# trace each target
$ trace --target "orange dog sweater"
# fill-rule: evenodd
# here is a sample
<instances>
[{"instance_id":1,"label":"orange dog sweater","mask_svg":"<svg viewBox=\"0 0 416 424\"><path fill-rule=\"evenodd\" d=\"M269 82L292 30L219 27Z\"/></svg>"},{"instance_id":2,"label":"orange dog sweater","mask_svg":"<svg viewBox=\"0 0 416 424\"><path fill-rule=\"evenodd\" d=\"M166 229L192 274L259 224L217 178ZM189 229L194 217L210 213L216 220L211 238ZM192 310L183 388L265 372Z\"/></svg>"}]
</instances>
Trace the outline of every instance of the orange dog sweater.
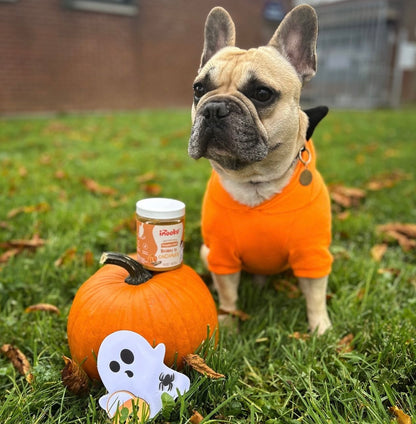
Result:
<instances>
[{"instance_id":1,"label":"orange dog sweater","mask_svg":"<svg viewBox=\"0 0 416 424\"><path fill-rule=\"evenodd\" d=\"M328 191L322 178L315 166L315 151L311 140L307 143L312 159L308 166L313 175L312 182L306 186L299 184L299 177L305 165L299 162L289 183L280 193L254 207L246 206L234 200L221 184L219 175L213 170L208 182L202 209L202 234L205 245L209 248L208 263L210 271L217 274L229 274L244 270L251 273L268 275L278 273L290 267L297 277L318 278L328 275L331 271L332 257L329 251L331 239L331 222L330 201Z\"/></svg>"}]
</instances>

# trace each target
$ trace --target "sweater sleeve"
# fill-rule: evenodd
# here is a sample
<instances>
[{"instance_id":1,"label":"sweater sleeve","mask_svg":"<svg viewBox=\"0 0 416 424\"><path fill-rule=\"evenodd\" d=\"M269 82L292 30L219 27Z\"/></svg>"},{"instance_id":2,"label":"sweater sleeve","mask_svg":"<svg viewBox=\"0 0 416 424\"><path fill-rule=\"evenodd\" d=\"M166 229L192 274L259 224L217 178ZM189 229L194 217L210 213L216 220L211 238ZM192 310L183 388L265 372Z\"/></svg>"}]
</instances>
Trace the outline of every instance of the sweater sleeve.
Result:
<instances>
[{"instance_id":1,"label":"sweater sleeve","mask_svg":"<svg viewBox=\"0 0 416 424\"><path fill-rule=\"evenodd\" d=\"M332 266L333 258L329 250L331 239L331 218L329 194L326 187L322 184L322 189L319 195L311 205L302 212L302 216L297 220L296 231L293 232L293 242L289 257L289 263L296 277L316 278L320 278L329 274Z\"/></svg>"},{"instance_id":2,"label":"sweater sleeve","mask_svg":"<svg viewBox=\"0 0 416 424\"><path fill-rule=\"evenodd\" d=\"M220 205L216 204L215 193L215 187L210 179L206 190L202 207L202 218L201 222L203 242L209 248L208 261L208 266L210 271L217 274L229 274L237 272L241 270L241 262L236 247L233 223L228 209Z\"/></svg>"}]
</instances>

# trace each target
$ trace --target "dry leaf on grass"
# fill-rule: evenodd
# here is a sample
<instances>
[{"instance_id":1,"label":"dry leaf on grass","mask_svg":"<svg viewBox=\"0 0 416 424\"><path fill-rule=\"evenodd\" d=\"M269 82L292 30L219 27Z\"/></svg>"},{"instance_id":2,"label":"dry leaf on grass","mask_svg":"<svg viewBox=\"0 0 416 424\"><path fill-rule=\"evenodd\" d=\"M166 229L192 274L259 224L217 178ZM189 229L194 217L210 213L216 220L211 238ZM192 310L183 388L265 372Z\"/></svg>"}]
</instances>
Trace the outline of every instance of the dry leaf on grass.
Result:
<instances>
[{"instance_id":1,"label":"dry leaf on grass","mask_svg":"<svg viewBox=\"0 0 416 424\"><path fill-rule=\"evenodd\" d=\"M389 223L382 225L378 226L377 229L382 232L387 231L396 231L410 238L416 238L416 224L405 223L395 222L391 222L393 223Z\"/></svg>"},{"instance_id":2,"label":"dry leaf on grass","mask_svg":"<svg viewBox=\"0 0 416 424\"><path fill-rule=\"evenodd\" d=\"M397 419L397 423L400 424L412 424L411 417L403 412L403 411L396 406L394 406L388 409L393 414L394 414Z\"/></svg>"},{"instance_id":3,"label":"dry leaf on grass","mask_svg":"<svg viewBox=\"0 0 416 424\"><path fill-rule=\"evenodd\" d=\"M193 411L193 415L190 417L189 422L192 424L200 424L203 420L204 419L203 417L198 411L194 410Z\"/></svg>"},{"instance_id":4,"label":"dry leaf on grass","mask_svg":"<svg viewBox=\"0 0 416 424\"><path fill-rule=\"evenodd\" d=\"M238 318L239 319L242 321L246 321L250 319L251 318L250 315L241 310L239 310L227 311L223 309L219 309L218 311L218 315L227 315Z\"/></svg>"},{"instance_id":5,"label":"dry leaf on grass","mask_svg":"<svg viewBox=\"0 0 416 424\"><path fill-rule=\"evenodd\" d=\"M8 262L11 258L15 256L21 252L21 249L17 248L13 248L8 250L2 254L0 256L0 263L4 263Z\"/></svg>"},{"instance_id":6,"label":"dry leaf on grass","mask_svg":"<svg viewBox=\"0 0 416 424\"><path fill-rule=\"evenodd\" d=\"M10 259L25 250L35 250L39 247L41 247L47 242L40 238L39 234L34 234L33 239L19 239L11 240L4 242L0 243L0 248L7 249L5 252L0 255L0 263L6 263Z\"/></svg>"},{"instance_id":7,"label":"dry leaf on grass","mask_svg":"<svg viewBox=\"0 0 416 424\"><path fill-rule=\"evenodd\" d=\"M394 170L390 172L378 175L371 179L367 186L368 190L376 191L381 190L385 188L390 188L399 182L405 180L409 180L411 177L411 175L400 170Z\"/></svg>"},{"instance_id":8,"label":"dry leaf on grass","mask_svg":"<svg viewBox=\"0 0 416 424\"><path fill-rule=\"evenodd\" d=\"M334 185L329 187L330 195L333 201L340 206L347 208L353 207L359 205L360 201L366 197L366 193L363 189L348 187L341 185Z\"/></svg>"},{"instance_id":9,"label":"dry leaf on grass","mask_svg":"<svg viewBox=\"0 0 416 424\"><path fill-rule=\"evenodd\" d=\"M394 222L383 225L380 225L376 228L378 232L384 235L388 238L393 239L397 241L404 251L408 251L416 247L416 224L410 224Z\"/></svg>"},{"instance_id":10,"label":"dry leaf on grass","mask_svg":"<svg viewBox=\"0 0 416 424\"><path fill-rule=\"evenodd\" d=\"M25 309L25 312L28 313L38 311L42 311L54 313L58 315L60 314L60 310L55 305L44 303L39 303L37 304L31 305Z\"/></svg>"},{"instance_id":11,"label":"dry leaf on grass","mask_svg":"<svg viewBox=\"0 0 416 424\"><path fill-rule=\"evenodd\" d=\"M381 260L387 251L388 245L384 243L382 244L378 244L372 247L371 252L371 256L374 261L378 262L382 261Z\"/></svg>"},{"instance_id":12,"label":"dry leaf on grass","mask_svg":"<svg viewBox=\"0 0 416 424\"><path fill-rule=\"evenodd\" d=\"M401 274L401 270L397 268L393 268L391 267L389 268L379 268L377 271L377 273L382 275L385 274L389 274L395 276L397 276Z\"/></svg>"},{"instance_id":13,"label":"dry leaf on grass","mask_svg":"<svg viewBox=\"0 0 416 424\"><path fill-rule=\"evenodd\" d=\"M63 359L65 363L65 366L61 373L63 385L68 388L68 390L75 394L79 395L83 395L89 392L89 380L87 375L83 369L74 361L70 358L63 356Z\"/></svg>"},{"instance_id":14,"label":"dry leaf on grass","mask_svg":"<svg viewBox=\"0 0 416 424\"><path fill-rule=\"evenodd\" d=\"M217 379L226 377L225 375L218 373L208 366L205 362L203 358L196 354L189 354L184 357L184 362L193 369L198 372L212 379Z\"/></svg>"},{"instance_id":15,"label":"dry leaf on grass","mask_svg":"<svg viewBox=\"0 0 416 424\"><path fill-rule=\"evenodd\" d=\"M148 172L143 174L135 178L138 183L147 183L152 181L156 179L157 175L155 172L151 171Z\"/></svg>"},{"instance_id":16,"label":"dry leaf on grass","mask_svg":"<svg viewBox=\"0 0 416 424\"><path fill-rule=\"evenodd\" d=\"M344 221L348 219L351 215L351 212L348 210L344 210L343 212L339 212L339 213L335 215L338 220L340 221Z\"/></svg>"},{"instance_id":17,"label":"dry leaf on grass","mask_svg":"<svg viewBox=\"0 0 416 424\"><path fill-rule=\"evenodd\" d=\"M26 213L27 214L35 212L45 212L51 209L49 204L45 202L41 202L41 203L34 205L24 206L20 207L10 210L8 214L7 213L7 218L12 218L22 213Z\"/></svg>"},{"instance_id":18,"label":"dry leaf on grass","mask_svg":"<svg viewBox=\"0 0 416 424\"><path fill-rule=\"evenodd\" d=\"M109 195L113 195L117 193L118 192L114 189L110 187L100 185L99 183L94 180L90 178L83 178L82 181L83 184L86 189L91 192L97 194Z\"/></svg>"},{"instance_id":19,"label":"dry leaf on grass","mask_svg":"<svg viewBox=\"0 0 416 424\"><path fill-rule=\"evenodd\" d=\"M305 333L301 333L297 331L289 335L290 338L294 338L294 339L306 341L307 340L310 338L310 334Z\"/></svg>"},{"instance_id":20,"label":"dry leaf on grass","mask_svg":"<svg viewBox=\"0 0 416 424\"><path fill-rule=\"evenodd\" d=\"M85 252L84 253L84 263L87 267L92 266L95 262L94 255L92 251L88 250Z\"/></svg>"},{"instance_id":21,"label":"dry leaf on grass","mask_svg":"<svg viewBox=\"0 0 416 424\"><path fill-rule=\"evenodd\" d=\"M160 184L154 183L146 183L140 185L140 189L149 195L156 196L160 194L162 190L162 188Z\"/></svg>"},{"instance_id":22,"label":"dry leaf on grass","mask_svg":"<svg viewBox=\"0 0 416 424\"><path fill-rule=\"evenodd\" d=\"M31 372L31 366L25 355L16 347L10 344L4 344L0 349L7 357L12 363L15 368L21 375L25 376L26 380L31 384L34 378Z\"/></svg>"},{"instance_id":23,"label":"dry leaf on grass","mask_svg":"<svg viewBox=\"0 0 416 424\"><path fill-rule=\"evenodd\" d=\"M301 292L298 286L290 281L285 279L279 279L275 281L274 280L273 285L275 290L279 292L282 292L286 294L288 298L297 298L301 296Z\"/></svg>"},{"instance_id":24,"label":"dry leaf on grass","mask_svg":"<svg viewBox=\"0 0 416 424\"><path fill-rule=\"evenodd\" d=\"M338 342L337 347L337 352L341 354L352 352L353 350L352 341L353 343L354 335L350 333L344 337Z\"/></svg>"},{"instance_id":25,"label":"dry leaf on grass","mask_svg":"<svg viewBox=\"0 0 416 424\"><path fill-rule=\"evenodd\" d=\"M42 247L46 242L44 239L40 238L39 234L35 233L31 239L16 239L7 241L3 243L0 243L0 247L5 248L12 248L31 249L35 249L39 247Z\"/></svg>"},{"instance_id":26,"label":"dry leaf on grass","mask_svg":"<svg viewBox=\"0 0 416 424\"><path fill-rule=\"evenodd\" d=\"M63 265L73 261L75 258L77 250L77 248L73 247L72 247L68 249L56 260L55 259L54 265L57 267L59 267Z\"/></svg>"}]
</instances>

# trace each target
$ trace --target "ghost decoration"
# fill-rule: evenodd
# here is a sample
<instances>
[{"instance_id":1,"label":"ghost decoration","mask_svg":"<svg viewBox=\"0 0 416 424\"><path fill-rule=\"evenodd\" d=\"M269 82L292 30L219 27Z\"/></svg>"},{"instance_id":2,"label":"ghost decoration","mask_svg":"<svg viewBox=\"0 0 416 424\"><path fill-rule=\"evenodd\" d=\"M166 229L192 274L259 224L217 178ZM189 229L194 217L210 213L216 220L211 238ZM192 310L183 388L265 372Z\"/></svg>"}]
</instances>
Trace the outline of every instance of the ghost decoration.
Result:
<instances>
[{"instance_id":1,"label":"ghost decoration","mask_svg":"<svg viewBox=\"0 0 416 424\"><path fill-rule=\"evenodd\" d=\"M100 406L107 411L110 418L114 417L117 411L125 407L132 411L132 402L136 404L136 409L143 417L151 419L162 409L161 395L166 392L174 399L180 394L184 394L190 388L190 381L187 376L170 368L163 363L166 348L162 343L153 348L144 337L132 331L122 330L108 335L101 344L97 356L97 369L103 383L108 392L99 399Z\"/></svg>"}]
</instances>

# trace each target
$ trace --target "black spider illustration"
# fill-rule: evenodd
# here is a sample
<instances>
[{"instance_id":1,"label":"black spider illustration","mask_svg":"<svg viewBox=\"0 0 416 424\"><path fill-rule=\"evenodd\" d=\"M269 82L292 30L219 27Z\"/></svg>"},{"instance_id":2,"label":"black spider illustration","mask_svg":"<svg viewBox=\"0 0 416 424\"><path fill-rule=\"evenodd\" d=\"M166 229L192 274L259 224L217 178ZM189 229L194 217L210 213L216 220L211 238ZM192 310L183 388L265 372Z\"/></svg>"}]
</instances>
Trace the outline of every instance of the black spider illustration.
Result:
<instances>
[{"instance_id":1,"label":"black spider illustration","mask_svg":"<svg viewBox=\"0 0 416 424\"><path fill-rule=\"evenodd\" d=\"M168 375L170 374L167 374L161 373L159 377L160 382L159 387L160 390L164 390L164 387L168 387L168 391L172 390L173 389L173 385L172 382L173 382L175 378L174 374Z\"/></svg>"}]
</instances>

